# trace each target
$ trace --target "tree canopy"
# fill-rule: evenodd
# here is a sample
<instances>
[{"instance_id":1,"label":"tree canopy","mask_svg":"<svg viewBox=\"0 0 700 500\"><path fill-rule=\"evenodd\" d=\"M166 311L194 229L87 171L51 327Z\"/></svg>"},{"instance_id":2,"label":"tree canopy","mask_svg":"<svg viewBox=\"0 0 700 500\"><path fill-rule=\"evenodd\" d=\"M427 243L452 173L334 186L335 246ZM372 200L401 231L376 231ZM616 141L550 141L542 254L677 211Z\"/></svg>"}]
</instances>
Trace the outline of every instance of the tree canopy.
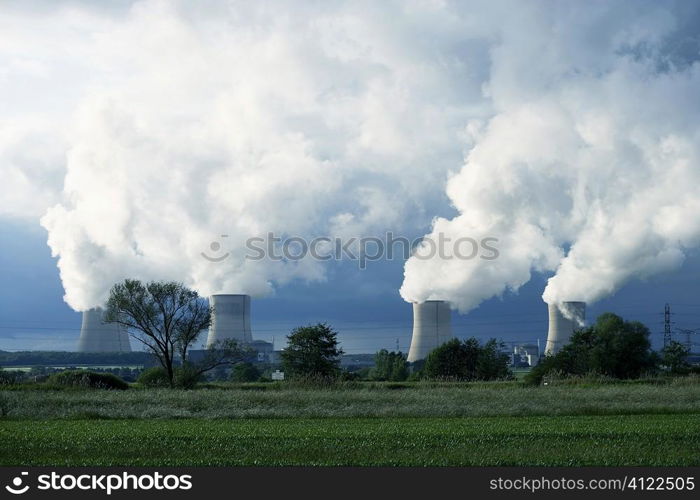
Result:
<instances>
[{"instance_id":1,"label":"tree canopy","mask_svg":"<svg viewBox=\"0 0 700 500\"><path fill-rule=\"evenodd\" d=\"M671 374L687 374L692 366L688 363L687 359L690 352L690 349L681 343L676 341L671 341L661 352L661 363Z\"/></svg>"},{"instance_id":2,"label":"tree canopy","mask_svg":"<svg viewBox=\"0 0 700 500\"><path fill-rule=\"evenodd\" d=\"M223 364L228 364L239 360L243 355L243 349L233 341L225 341L210 347L201 361L195 364L189 362L187 352L204 329L208 328L211 322L212 309L206 301L199 297L198 293L177 282L151 282L144 284L137 280L128 280L114 285L110 291L105 318L107 322L120 324L127 327L130 335L143 344L158 360L165 370L171 386L178 385L189 387L205 372Z\"/></svg>"},{"instance_id":3,"label":"tree canopy","mask_svg":"<svg viewBox=\"0 0 700 500\"><path fill-rule=\"evenodd\" d=\"M403 381L407 379L408 375L408 364L406 360L406 356L400 352L391 352L383 348L375 354L375 365L370 372L370 377L375 380L384 381Z\"/></svg>"},{"instance_id":4,"label":"tree canopy","mask_svg":"<svg viewBox=\"0 0 700 500\"><path fill-rule=\"evenodd\" d=\"M340 358L343 353L339 346L337 338L337 332L324 322L318 324L295 328L287 337L288 341L287 347L282 351L281 356L284 372L289 377L336 377L339 373Z\"/></svg>"},{"instance_id":5,"label":"tree canopy","mask_svg":"<svg viewBox=\"0 0 700 500\"><path fill-rule=\"evenodd\" d=\"M508 378L511 374L508 368L509 356L503 352L503 345L492 339L483 345L475 338L470 338L463 341L452 339L430 352L423 367L422 376L429 378L438 378L469 381L476 380L491 380Z\"/></svg>"}]
</instances>

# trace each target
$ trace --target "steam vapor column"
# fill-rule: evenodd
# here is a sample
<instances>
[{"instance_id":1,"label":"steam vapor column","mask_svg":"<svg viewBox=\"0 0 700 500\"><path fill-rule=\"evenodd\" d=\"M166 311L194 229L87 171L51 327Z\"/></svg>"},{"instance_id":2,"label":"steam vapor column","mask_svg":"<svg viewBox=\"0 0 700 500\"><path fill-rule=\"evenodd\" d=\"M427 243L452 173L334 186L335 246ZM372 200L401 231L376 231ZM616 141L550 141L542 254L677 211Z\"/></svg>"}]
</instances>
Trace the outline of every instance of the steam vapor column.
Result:
<instances>
[{"instance_id":1,"label":"steam vapor column","mask_svg":"<svg viewBox=\"0 0 700 500\"><path fill-rule=\"evenodd\" d=\"M218 341L229 339L237 340L240 343L248 343L252 342L252 337L250 323L250 296L237 294L218 294L210 296L209 300L210 306L213 306L214 310L207 340L207 347L209 347Z\"/></svg>"},{"instance_id":2,"label":"steam vapor column","mask_svg":"<svg viewBox=\"0 0 700 500\"><path fill-rule=\"evenodd\" d=\"M78 352L131 352L129 337L125 326L114 323L104 323L104 311L100 308L95 308L83 312L80 338L78 344Z\"/></svg>"},{"instance_id":3,"label":"steam vapor column","mask_svg":"<svg viewBox=\"0 0 700 500\"><path fill-rule=\"evenodd\" d=\"M407 361L412 362L426 358L429 353L434 349L453 338L451 327L451 312L448 302L437 300L432 300L421 303L413 303L413 327L412 338Z\"/></svg>"},{"instance_id":4,"label":"steam vapor column","mask_svg":"<svg viewBox=\"0 0 700 500\"><path fill-rule=\"evenodd\" d=\"M564 302L560 304L548 304L549 322L548 335L545 350L545 354L550 355L556 354L561 348L569 342L575 328L583 326L585 318L585 314L586 302ZM561 309L564 309L570 317L569 319L562 313Z\"/></svg>"}]
</instances>

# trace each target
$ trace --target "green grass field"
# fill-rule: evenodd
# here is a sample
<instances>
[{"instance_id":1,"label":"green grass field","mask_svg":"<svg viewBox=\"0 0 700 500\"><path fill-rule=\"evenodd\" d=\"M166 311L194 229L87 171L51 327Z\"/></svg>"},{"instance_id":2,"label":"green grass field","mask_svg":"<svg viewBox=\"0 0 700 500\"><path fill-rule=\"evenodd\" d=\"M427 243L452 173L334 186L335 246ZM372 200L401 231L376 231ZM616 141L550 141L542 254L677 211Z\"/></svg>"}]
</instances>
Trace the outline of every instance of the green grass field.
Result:
<instances>
[{"instance_id":1,"label":"green grass field","mask_svg":"<svg viewBox=\"0 0 700 500\"><path fill-rule=\"evenodd\" d=\"M517 383L350 384L329 388L298 387L283 384L214 386L191 391L140 389L113 391L82 389L52 390L28 388L0 391L0 465L494 465L700 465L700 384L694 378L657 383L570 384L527 388Z\"/></svg>"},{"instance_id":2,"label":"green grass field","mask_svg":"<svg viewBox=\"0 0 700 500\"><path fill-rule=\"evenodd\" d=\"M470 383L370 384L356 383L329 388L296 387L283 384L232 385L191 391L160 389L133 389L126 391L108 391L79 389L59 390L0 390L0 413L11 419L62 419L109 418L113 419L192 418L215 419L244 418L394 417L546 416L700 413L700 379L679 379L674 382L663 384L632 384L628 383L526 387L516 383Z\"/></svg>"},{"instance_id":3,"label":"green grass field","mask_svg":"<svg viewBox=\"0 0 700 500\"><path fill-rule=\"evenodd\" d=\"M0 461L2 465L319 465L387 466L534 465L697 465L700 461L700 418L696 415L631 415L627 416L420 418L354 419L255 419L204 421L195 419L175 420L78 420L22 422L7 421L0 424L0 439L3 443Z\"/></svg>"}]
</instances>

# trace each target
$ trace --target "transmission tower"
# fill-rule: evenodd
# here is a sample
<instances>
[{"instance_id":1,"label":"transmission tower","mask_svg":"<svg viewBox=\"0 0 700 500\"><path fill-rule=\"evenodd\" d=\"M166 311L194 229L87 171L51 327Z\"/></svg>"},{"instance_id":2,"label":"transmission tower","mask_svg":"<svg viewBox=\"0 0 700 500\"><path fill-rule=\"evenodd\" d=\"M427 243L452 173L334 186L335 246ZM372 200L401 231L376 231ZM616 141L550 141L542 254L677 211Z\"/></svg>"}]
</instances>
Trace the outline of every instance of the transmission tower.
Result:
<instances>
[{"instance_id":1,"label":"transmission tower","mask_svg":"<svg viewBox=\"0 0 700 500\"><path fill-rule=\"evenodd\" d=\"M671 314L670 305L666 302L664 313L664 347L667 347L670 343L672 339L671 334Z\"/></svg>"},{"instance_id":2,"label":"transmission tower","mask_svg":"<svg viewBox=\"0 0 700 500\"><path fill-rule=\"evenodd\" d=\"M681 333L686 335L686 340L685 345L688 351L688 353L691 353L693 344L691 339L691 335L696 334L696 330L688 329L680 329L679 327L678 331Z\"/></svg>"}]
</instances>

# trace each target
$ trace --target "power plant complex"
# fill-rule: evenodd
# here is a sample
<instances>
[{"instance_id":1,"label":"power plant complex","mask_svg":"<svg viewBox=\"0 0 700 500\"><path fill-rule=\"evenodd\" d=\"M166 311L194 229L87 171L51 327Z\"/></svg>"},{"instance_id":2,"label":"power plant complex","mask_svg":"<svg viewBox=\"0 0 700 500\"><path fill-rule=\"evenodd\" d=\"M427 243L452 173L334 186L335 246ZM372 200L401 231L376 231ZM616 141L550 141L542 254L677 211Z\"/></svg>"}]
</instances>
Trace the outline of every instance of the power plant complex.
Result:
<instances>
[{"instance_id":1,"label":"power plant complex","mask_svg":"<svg viewBox=\"0 0 700 500\"><path fill-rule=\"evenodd\" d=\"M451 312L448 302L437 300L413 304L413 329L411 343L407 360L413 362L423 359L434 349L453 338L451 327ZM558 304L548 304L549 322L547 340L544 354L549 355L555 354L570 341L575 329L583 326L585 319L586 302L569 301ZM536 353L530 348L527 353L528 364L532 366L538 362L540 353Z\"/></svg>"},{"instance_id":2,"label":"power plant complex","mask_svg":"<svg viewBox=\"0 0 700 500\"><path fill-rule=\"evenodd\" d=\"M209 302L213 310L212 319L206 342L208 348L223 340L234 340L241 344L249 345L262 353L263 358L273 358L273 345L267 342L253 340L251 329L251 296L243 294L214 294L209 297ZM413 322L412 335L407 361L413 362L425 359L431 351L448 341L454 338L451 325L451 310L448 302L441 300L429 300L422 303L413 303ZM100 307L83 312L78 352L130 352L131 348L127 329L121 325L104 322L104 312ZM556 353L569 342L574 330L584 324L586 306L585 302L570 301L559 304L548 304L549 326L544 354L551 355ZM530 366L537 363L540 353L531 350L537 346L530 346L526 353L516 350L516 354L524 360L525 356Z\"/></svg>"}]
</instances>

